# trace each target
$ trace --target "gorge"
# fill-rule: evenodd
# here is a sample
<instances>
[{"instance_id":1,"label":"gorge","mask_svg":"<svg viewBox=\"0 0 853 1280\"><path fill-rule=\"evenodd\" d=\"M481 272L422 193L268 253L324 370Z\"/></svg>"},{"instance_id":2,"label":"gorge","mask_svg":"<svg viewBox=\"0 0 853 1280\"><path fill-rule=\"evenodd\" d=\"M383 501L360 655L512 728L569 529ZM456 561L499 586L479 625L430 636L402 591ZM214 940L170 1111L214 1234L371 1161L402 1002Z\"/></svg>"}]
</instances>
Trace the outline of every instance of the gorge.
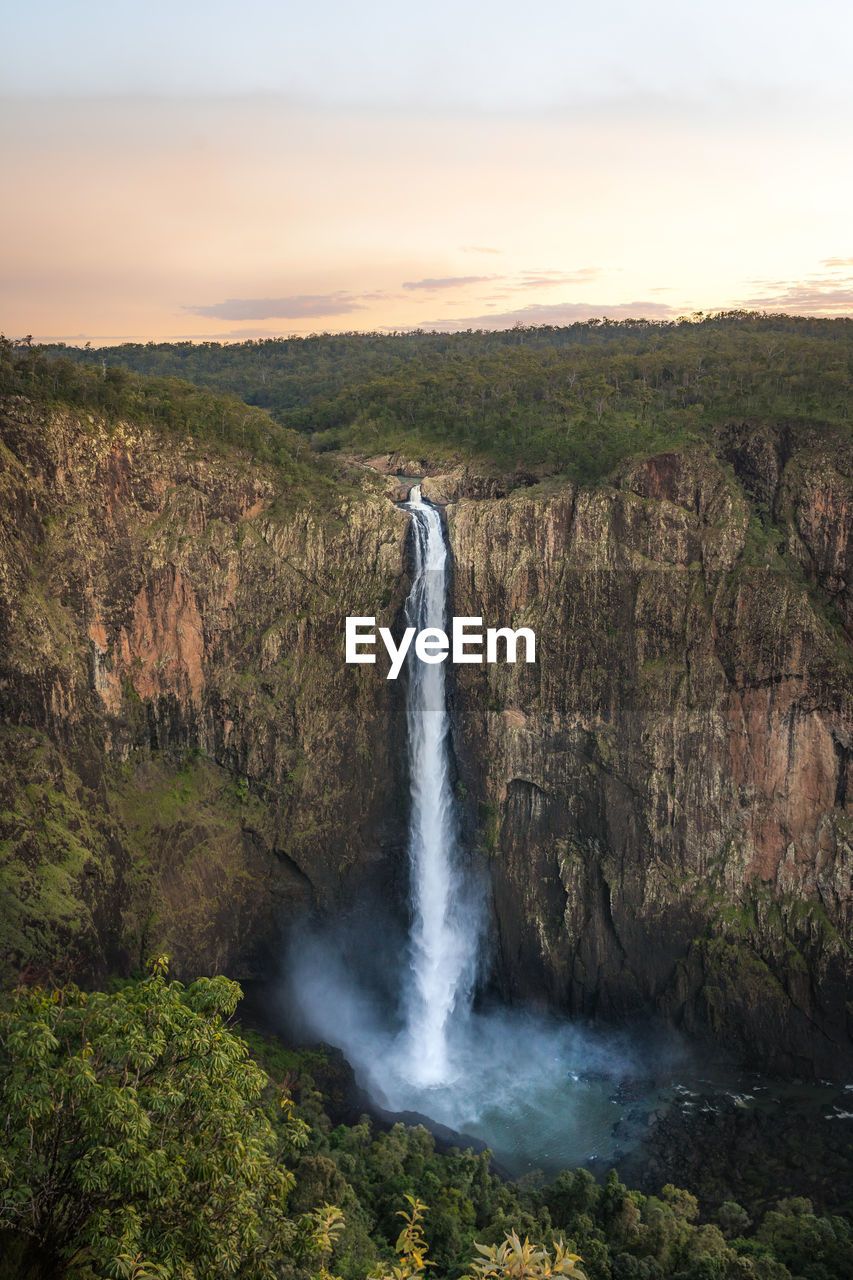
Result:
<instances>
[{"instance_id":1,"label":"gorge","mask_svg":"<svg viewBox=\"0 0 853 1280\"><path fill-rule=\"evenodd\" d=\"M3 1194L22 1230L2 1233L10 1277L31 1244L32 1131L15 1098L40 1106L32 1069L46 1023L86 1020L88 1003L131 1033L144 1008L167 1006L227 1054L263 1092L243 1118L268 1130L270 1176L290 1183L283 1229L309 1232L337 1204L347 1220L330 1265L346 1280L360 1280L393 1257L403 1197L429 1204L424 1237L442 1275L466 1275L475 1244L526 1233L550 1250L569 1240L590 1280L720 1275L826 1280L849 1271L851 1156L851 761L853 757L853 452L847 408L849 325L726 315L697 324L600 326L487 335L325 338L208 348L105 350L99 363L0 339L0 918L4 1078L26 1080L7 1108L17 1173ZM450 619L479 619L536 642L534 660L424 663L410 651L394 681L383 663L346 662L345 618L367 618L398 655L406 632L454 631ZM68 1118L65 1078L89 1079L89 1048L58 1039L38 1072L57 1109L41 1126L47 1150ZM246 400L169 377L137 377L132 361L169 363L238 385ZM210 1157L194 1123L180 1130L164 1179L179 1189L188 1147ZM123 1184L157 1237L132 1158ZM120 1091L129 1076L101 1048L96 1069ZM37 1229L34 1249L53 1276L55 1246ZM237 1003L238 1040L213 1012ZM157 1125L141 1157L162 1167ZM110 1179L109 1199L123 1215L127 1201ZM171 1072L169 1036L159 1070Z\"/></svg>"},{"instance_id":2,"label":"gorge","mask_svg":"<svg viewBox=\"0 0 853 1280\"><path fill-rule=\"evenodd\" d=\"M606 486L587 491L551 479L495 498L468 497L477 480L464 472L425 479L423 496L444 501L455 566L452 613L533 625L544 656L539 663L457 668L449 687L463 837L483 849L492 882L496 981L507 996L542 996L569 1012L614 1017L647 1007L775 1068L824 1071L850 1057L844 995L849 976L851 703L849 646L850 456L816 432L785 453L784 438L743 428L723 444L731 458L758 459L782 529L778 543L756 543L749 496L729 464L700 447L630 463ZM7 872L6 955L19 966L67 957L95 974L159 945L185 964L261 977L280 950L282 922L345 901L356 885L403 877L407 819L404 710L381 672L343 664L340 619L366 608L391 627L408 594L404 549L408 517L394 505L395 482L351 467L305 502L298 485L282 492L272 474L188 439L164 445L150 429L101 423L18 401L4 406L3 598Z\"/></svg>"},{"instance_id":3,"label":"gorge","mask_svg":"<svg viewBox=\"0 0 853 1280\"><path fill-rule=\"evenodd\" d=\"M851 715L851 451L845 437L829 426L724 418L704 439L628 456L596 483L420 451L305 457L290 436L277 463L252 458L245 448L17 393L3 399L0 623L2 628L3 954L12 971L69 971L89 981L138 967L152 951L168 951L177 975L224 971L244 981L269 978L297 921L335 919L349 900L391 896L399 922L406 896L409 800L405 698L379 669L344 662L342 619L369 614L392 632L402 625L413 578L399 473L422 474L422 498L442 508L454 565L447 614L488 619L536 633L538 662L447 667L452 786L461 846L477 853L487 885L488 988L495 998L610 1024L651 1014L763 1071L836 1078L849 1068ZM365 919L381 953L383 924Z\"/></svg>"},{"instance_id":4,"label":"gorge","mask_svg":"<svg viewBox=\"0 0 853 1280\"><path fill-rule=\"evenodd\" d=\"M365 961L365 952L375 953L374 934L387 926L389 903L375 904L364 927L346 935L334 923L296 931L285 963L287 1021L296 1017L297 1037L319 1038L343 1050L374 1101L410 1119L420 1116L489 1146L503 1166L517 1175L544 1166L553 1176L566 1166L613 1156L639 1140L643 1128L629 1123L628 1108L620 1107L614 1124L614 1090L627 1089L633 1109L674 1104L673 1070L690 1079L695 1074L685 1045L647 1029L642 1048L635 1034L598 1034L568 1022L494 1004L472 1009L474 986L483 962L489 879L470 852L460 849L450 750L451 727L443 662L409 652L406 673L406 728L410 808L407 843L410 919L408 936L385 950L385 964L393 976L384 993ZM442 634L452 572L439 510L423 500L417 483L400 507L410 513L411 588L402 612L408 633Z\"/></svg>"}]
</instances>

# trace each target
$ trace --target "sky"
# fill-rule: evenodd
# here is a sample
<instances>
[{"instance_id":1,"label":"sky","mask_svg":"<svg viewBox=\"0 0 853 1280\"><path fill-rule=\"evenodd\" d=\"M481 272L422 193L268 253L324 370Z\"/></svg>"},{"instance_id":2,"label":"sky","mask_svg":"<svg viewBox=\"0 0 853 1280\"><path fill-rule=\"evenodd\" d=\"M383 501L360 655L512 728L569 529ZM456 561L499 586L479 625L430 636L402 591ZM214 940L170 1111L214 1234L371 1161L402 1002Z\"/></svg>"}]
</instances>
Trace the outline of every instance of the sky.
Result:
<instances>
[{"instance_id":1,"label":"sky","mask_svg":"<svg viewBox=\"0 0 853 1280\"><path fill-rule=\"evenodd\" d=\"M637 0L531 0L526 7L503 0L432 0L428 7L381 0L315 0L311 6L286 0L108 0L0 0L3 40L0 49L0 329L9 336L73 342L236 339L328 331L493 328L610 316L664 317L742 307L821 315L853 314L853 7L845 1Z\"/></svg>"}]
</instances>

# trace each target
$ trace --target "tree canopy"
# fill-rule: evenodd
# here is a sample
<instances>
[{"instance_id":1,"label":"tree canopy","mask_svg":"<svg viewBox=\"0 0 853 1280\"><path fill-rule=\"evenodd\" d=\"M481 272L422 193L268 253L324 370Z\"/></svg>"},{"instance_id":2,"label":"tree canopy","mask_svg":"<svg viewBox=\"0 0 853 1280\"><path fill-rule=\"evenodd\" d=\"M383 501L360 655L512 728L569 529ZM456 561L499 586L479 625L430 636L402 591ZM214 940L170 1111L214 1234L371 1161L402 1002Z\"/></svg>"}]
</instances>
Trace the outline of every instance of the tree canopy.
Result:
<instances>
[{"instance_id":1,"label":"tree canopy","mask_svg":"<svg viewBox=\"0 0 853 1280\"><path fill-rule=\"evenodd\" d=\"M0 1161L0 1222L9 1252L16 1252L21 1265L43 1275L179 1277L183 1280L233 1274L261 1279L279 1274L274 1260L310 1252L313 1233L307 1220L289 1218L285 1204L294 1178L280 1160L285 1150L302 1142L305 1128L292 1117L277 1131L257 1103L267 1079L240 1039L224 1027L241 994L238 985L223 978L200 979L187 988L167 980L162 960L147 979L109 994L68 986L52 991L36 988L18 992L0 1014L0 1101L5 1139Z\"/></svg>"},{"instance_id":2,"label":"tree canopy","mask_svg":"<svg viewBox=\"0 0 853 1280\"><path fill-rule=\"evenodd\" d=\"M316 335L235 343L131 343L94 350L59 346L25 349L63 370L59 382L76 366L106 382L132 370L176 383L179 378L266 410L279 426L309 436L317 452L341 448L373 453L396 450L480 457L504 467L524 466L559 470L580 481L596 481L627 456L708 437L731 417L771 417L778 422L826 424L849 434L851 373L853 369L853 320L730 312L669 322L591 320L563 327L542 326L493 332Z\"/></svg>"},{"instance_id":3,"label":"tree canopy","mask_svg":"<svg viewBox=\"0 0 853 1280\"><path fill-rule=\"evenodd\" d=\"M818 1212L807 1198L788 1196L760 1213L725 1199L710 1222L692 1192L667 1184L655 1196L627 1189L613 1171L598 1182L587 1169L567 1170L550 1185L508 1183L490 1167L490 1153L453 1150L442 1156L425 1128L398 1125L374 1135L369 1121L332 1127L318 1083L333 1070L323 1053L285 1050L274 1040L228 1029L241 989L224 978L200 979L186 987L168 980L162 960L149 976L106 993L34 987L8 994L0 1004L0 1117L5 1132L0 1164L0 1277L4 1280L208 1280L228 1276L267 1280L425 1280L430 1275L463 1280L777 1280L853 1280L853 1231L848 1217Z\"/></svg>"}]
</instances>

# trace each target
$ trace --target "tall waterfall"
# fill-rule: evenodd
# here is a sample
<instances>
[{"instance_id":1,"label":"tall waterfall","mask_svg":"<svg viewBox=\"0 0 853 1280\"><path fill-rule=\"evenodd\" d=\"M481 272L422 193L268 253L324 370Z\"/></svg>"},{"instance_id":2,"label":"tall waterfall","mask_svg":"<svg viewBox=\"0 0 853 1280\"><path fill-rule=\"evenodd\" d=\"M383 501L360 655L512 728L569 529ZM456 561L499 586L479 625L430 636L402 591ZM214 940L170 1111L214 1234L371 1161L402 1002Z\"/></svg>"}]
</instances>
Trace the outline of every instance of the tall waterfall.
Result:
<instances>
[{"instance_id":1,"label":"tall waterfall","mask_svg":"<svg viewBox=\"0 0 853 1280\"><path fill-rule=\"evenodd\" d=\"M412 982L407 993L407 1053L410 1077L420 1086L444 1083L449 1077L448 1039L453 1014L467 1011L475 974L480 929L478 912L465 904L470 897L458 865L458 835L453 795L449 774L449 720L446 703L445 662L425 663L412 656L409 660L407 706L411 800L409 843L413 921L411 933ZM418 631L432 627L446 630L447 553L438 510L422 500L420 486L413 487L405 506L412 514L414 546L414 581L405 606L406 623Z\"/></svg>"},{"instance_id":2,"label":"tall waterfall","mask_svg":"<svg viewBox=\"0 0 853 1280\"><path fill-rule=\"evenodd\" d=\"M478 953L485 939L487 887L462 856L453 793L444 663L423 663L410 649L407 660L407 727L411 794L409 838L412 916L408 939L401 936L393 907L386 914L372 901L367 919L362 912L295 933L288 958L288 1006L303 1019L299 1037L340 1045L373 1099L387 1111L416 1112L491 1147L503 1165L518 1175L537 1167L556 1172L594 1157L610 1161L647 1128L644 1121L628 1131L634 1109L642 1115L660 1105L660 1094L647 1083L678 1060L676 1049L653 1043L647 1062L625 1037L595 1036L590 1030L522 1008L471 1008ZM439 513L413 488L405 507L411 515L414 580L405 608L407 627L446 629L449 564ZM629 1091L625 1116L614 1110L614 1085L627 1078L643 1083L643 1093Z\"/></svg>"}]
</instances>

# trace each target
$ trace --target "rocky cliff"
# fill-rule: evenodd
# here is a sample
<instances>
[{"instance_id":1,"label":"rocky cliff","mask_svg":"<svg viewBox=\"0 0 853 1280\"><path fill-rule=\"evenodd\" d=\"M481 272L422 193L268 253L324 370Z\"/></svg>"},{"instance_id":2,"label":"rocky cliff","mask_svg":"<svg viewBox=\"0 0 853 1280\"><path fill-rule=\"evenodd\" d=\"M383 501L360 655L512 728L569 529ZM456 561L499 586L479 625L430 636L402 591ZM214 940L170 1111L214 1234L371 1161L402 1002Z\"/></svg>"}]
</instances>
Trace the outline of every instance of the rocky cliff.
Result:
<instances>
[{"instance_id":1,"label":"rocky cliff","mask_svg":"<svg viewBox=\"0 0 853 1280\"><path fill-rule=\"evenodd\" d=\"M224 970L245 978L270 973L279 950L283 924L309 909L340 901L352 880L400 852L405 821L398 778L402 729L392 688L370 668L345 666L343 618L366 608L390 624L405 597L403 550L407 518L371 487L369 474L327 476L308 470L289 492L273 469L258 469L242 454L58 410L46 411L19 399L3 405L0 463L0 697L3 743L0 826L5 963L55 967L66 957L83 973L136 964L153 949L169 951L179 974Z\"/></svg>"},{"instance_id":2,"label":"rocky cliff","mask_svg":"<svg viewBox=\"0 0 853 1280\"><path fill-rule=\"evenodd\" d=\"M537 663L456 668L451 678L460 799L470 840L486 853L493 888L496 977L506 992L609 1018L653 1008L685 1027L711 1033L755 1061L788 1070L834 1070L850 1051L853 728L850 451L823 432L731 425L714 443L633 461L599 488L577 490L558 477L477 475L469 465L429 478L424 491L445 504L455 567L453 612L536 630ZM5 403L0 421L0 735L0 866L6 963L56 968L63 955L87 972L131 967L154 948L171 952L180 973L224 970L244 979L271 971L286 923L309 910L333 910L373 877L398 891L406 820L401 684L384 681L384 668L345 666L342 621L350 613L396 622L406 592L405 515L394 506L400 482L347 463L305 467L297 484L238 452L16 400Z\"/></svg>"},{"instance_id":3,"label":"rocky cliff","mask_svg":"<svg viewBox=\"0 0 853 1280\"><path fill-rule=\"evenodd\" d=\"M612 1017L653 1007L690 1030L707 1029L758 1065L833 1072L850 1047L851 910L853 898L851 735L853 731L850 589L852 488L850 452L812 432L793 441L783 432L733 427L720 439L719 455L700 447L637 461L596 491L575 491L553 482L488 503L462 499L447 509L456 567L454 612L534 627L539 642L536 665L460 667L456 687L458 753L464 788L479 801L480 838L490 854L502 982L512 995L542 995L575 1012Z\"/></svg>"}]
</instances>

